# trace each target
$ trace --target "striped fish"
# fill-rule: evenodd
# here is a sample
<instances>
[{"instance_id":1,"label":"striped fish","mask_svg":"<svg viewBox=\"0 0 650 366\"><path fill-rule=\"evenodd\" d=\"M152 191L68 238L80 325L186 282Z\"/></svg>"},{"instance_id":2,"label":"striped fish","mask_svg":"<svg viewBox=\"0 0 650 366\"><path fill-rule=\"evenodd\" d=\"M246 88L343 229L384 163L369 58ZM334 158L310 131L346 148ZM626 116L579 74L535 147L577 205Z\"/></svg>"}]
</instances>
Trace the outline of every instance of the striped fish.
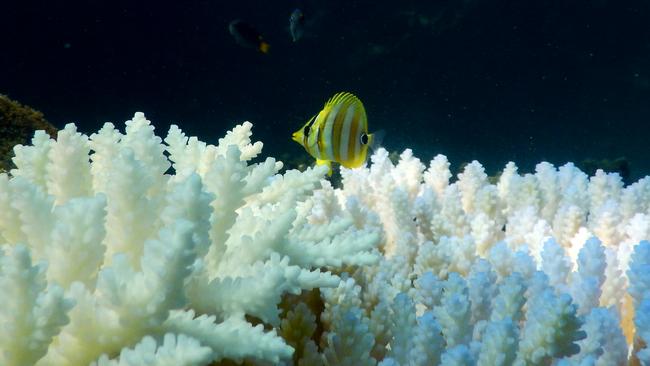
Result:
<instances>
[{"instance_id":1,"label":"striped fish","mask_svg":"<svg viewBox=\"0 0 650 366\"><path fill-rule=\"evenodd\" d=\"M356 96L347 92L342 92L336 94L328 100L323 109L309 120L301 129L293 133L292 139L304 147L309 154L317 160L318 165L328 165L330 176L332 172L331 162L337 162L347 168L353 168L361 166L366 160L368 148L373 142L373 134L368 133L366 112L362 103Z\"/></svg>"}]
</instances>

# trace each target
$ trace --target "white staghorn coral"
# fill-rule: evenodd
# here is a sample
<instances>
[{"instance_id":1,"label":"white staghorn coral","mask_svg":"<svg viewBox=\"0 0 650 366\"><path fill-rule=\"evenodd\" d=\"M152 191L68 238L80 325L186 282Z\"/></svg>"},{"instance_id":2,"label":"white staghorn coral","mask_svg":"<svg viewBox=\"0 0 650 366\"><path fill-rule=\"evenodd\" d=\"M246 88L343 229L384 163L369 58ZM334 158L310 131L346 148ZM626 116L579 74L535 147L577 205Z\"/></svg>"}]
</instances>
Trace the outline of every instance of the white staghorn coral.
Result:
<instances>
[{"instance_id":1,"label":"white staghorn coral","mask_svg":"<svg viewBox=\"0 0 650 366\"><path fill-rule=\"evenodd\" d=\"M334 328L337 332L330 332L325 335L328 345L323 352L324 365L329 366L373 366L377 363L370 355L374 342L373 337L369 331L367 322L364 318L360 309L356 308L344 311L343 315L334 323Z\"/></svg>"},{"instance_id":2,"label":"white staghorn coral","mask_svg":"<svg viewBox=\"0 0 650 366\"><path fill-rule=\"evenodd\" d=\"M464 279L453 271L443 285L444 292L439 306L434 307L433 312L437 319L440 323L443 335L448 346L451 347L469 342L472 332L471 311L467 285Z\"/></svg>"},{"instance_id":3,"label":"white staghorn coral","mask_svg":"<svg viewBox=\"0 0 650 366\"><path fill-rule=\"evenodd\" d=\"M53 337L59 333L61 327L69 322L67 313L74 303L71 299L65 297L62 288L57 285L46 286L45 273L46 267L42 264L33 266L28 249L22 245L18 245L13 248L4 248L10 253L2 253L0 260L0 290L2 294L3 305L0 309L0 320L2 327L0 333L0 342L3 351L0 355L0 363L4 365L32 365L46 353Z\"/></svg>"},{"instance_id":4,"label":"white staghorn coral","mask_svg":"<svg viewBox=\"0 0 650 366\"><path fill-rule=\"evenodd\" d=\"M567 294L556 295L549 289L529 300L526 323L522 331L517 357L515 364L520 365L548 363L549 359L571 355L578 353L580 349L575 342L587 337L584 331L579 331L582 322L576 315L575 305L571 303L571 297Z\"/></svg>"},{"instance_id":5,"label":"white staghorn coral","mask_svg":"<svg viewBox=\"0 0 650 366\"><path fill-rule=\"evenodd\" d=\"M110 122L90 137L78 132L72 123L61 130L56 142L37 132L30 146L16 146L15 168L10 175L0 174L0 244L5 244L5 253L0 260L0 282L2 297L0 351L3 365L117 365L154 364L203 365L223 359L279 362L290 358L293 351L272 328L252 324L246 315L278 327L281 295L307 289L338 286L340 279L325 268L377 262L380 226L363 224L342 208L327 214L327 221L309 222L310 211L297 209L299 205L339 205L336 196L313 197L325 173L323 168L277 175L283 164L272 159L251 165L250 160L261 152L262 143L250 141L252 123L245 123L232 130L215 146L187 137L174 125L163 143L142 113L136 113L122 134Z\"/></svg>"},{"instance_id":6,"label":"white staghorn coral","mask_svg":"<svg viewBox=\"0 0 650 366\"><path fill-rule=\"evenodd\" d=\"M444 156L438 155L424 172L410 152L401 155L398 164L389 163L386 152L381 150L372 155L370 167L352 170L342 169L343 183L337 194L348 199L355 199L378 216L387 235L383 258L379 265L365 267L360 296L380 301L362 301L377 341L372 354L382 364L421 364L425 358L432 364L494 365L573 364L620 365L636 357L644 361L647 354L644 327L648 308L642 294L647 293L650 273L648 250L650 192L647 178L625 188L619 176L600 171L591 179L570 163L558 168L548 163L538 164L534 174L519 175L514 163L507 164L496 185L490 183L478 162L467 165L456 181L450 180L449 163ZM393 300L405 304L406 293L416 306L411 311L427 317L423 324L438 330L442 341L432 340L436 347L405 360L400 351L408 332L415 347L426 337L413 324L396 330L384 331L390 322L384 314ZM411 306L401 305L400 318L407 318L403 311ZM414 218L415 225L407 224L403 217ZM393 194L400 191L418 194ZM416 238L399 242L403 237ZM398 271L393 263L401 263Z\"/></svg>"},{"instance_id":7,"label":"white staghorn coral","mask_svg":"<svg viewBox=\"0 0 650 366\"><path fill-rule=\"evenodd\" d=\"M518 339L518 326L509 318L505 318L497 321L490 321L487 325L484 333L482 337L483 340L477 362L477 366L487 366L491 365L498 366L512 365L515 359Z\"/></svg>"},{"instance_id":8,"label":"white staghorn coral","mask_svg":"<svg viewBox=\"0 0 650 366\"><path fill-rule=\"evenodd\" d=\"M109 360L106 355L102 355L97 362L93 362L90 366L137 366L147 364L151 364L171 366L198 366L203 365L211 359L211 349L200 344L197 340L182 334L176 335L169 333L164 336L163 343L158 346L155 340L151 336L144 337L142 341L135 346L133 350L129 349L123 349L120 353L119 360Z\"/></svg>"},{"instance_id":9,"label":"white staghorn coral","mask_svg":"<svg viewBox=\"0 0 650 366\"><path fill-rule=\"evenodd\" d=\"M625 339L619 326L620 320L617 315L612 309L598 308L593 308L590 313L585 316L585 322L583 328L586 333L586 338L578 342L580 349L579 353L571 357L572 362L583 362L591 357L596 361L596 365L622 365L626 363L627 359L627 347L625 343Z\"/></svg>"},{"instance_id":10,"label":"white staghorn coral","mask_svg":"<svg viewBox=\"0 0 650 366\"><path fill-rule=\"evenodd\" d=\"M256 364L313 365L353 364L412 365L618 365L648 361L650 302L650 176L626 187L618 175L599 171L591 178L570 163L557 168L548 163L537 164L534 173L520 175L515 163L508 163L494 185L479 162L472 162L453 180L447 158L438 154L427 167L407 149L393 165L386 150L376 150L368 167L342 170L343 186L337 189L324 179L323 167L277 174L283 165L273 159L251 163L263 146L252 142L249 122L235 128L214 146L186 136L174 125L162 144L142 114L136 114L123 135L109 124L88 138L69 125L56 142L37 132L30 147L17 147L13 175L0 175L0 241L5 244L0 271L1 296L9 296L8 306L0 310L3 329L0 336L3 364L72 365L127 365L140 363L201 365L225 359ZM311 291L320 302L297 295L291 309L277 307L285 295Z\"/></svg>"},{"instance_id":11,"label":"white staghorn coral","mask_svg":"<svg viewBox=\"0 0 650 366\"><path fill-rule=\"evenodd\" d=\"M438 364L440 360L440 355L444 345L444 340L441 334L440 326L437 322L432 312L428 311L417 319L418 324L417 328L414 332L413 338L413 347L410 351L410 363L417 366L434 365Z\"/></svg>"}]
</instances>

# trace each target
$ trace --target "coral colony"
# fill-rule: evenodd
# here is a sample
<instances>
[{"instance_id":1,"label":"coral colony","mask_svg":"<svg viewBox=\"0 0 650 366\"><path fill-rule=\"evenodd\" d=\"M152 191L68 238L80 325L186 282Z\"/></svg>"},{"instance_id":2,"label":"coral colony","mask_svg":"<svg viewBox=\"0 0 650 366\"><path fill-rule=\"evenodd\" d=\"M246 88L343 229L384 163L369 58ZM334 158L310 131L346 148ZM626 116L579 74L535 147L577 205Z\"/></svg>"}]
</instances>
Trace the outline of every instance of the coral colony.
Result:
<instances>
[{"instance_id":1,"label":"coral colony","mask_svg":"<svg viewBox=\"0 0 650 366\"><path fill-rule=\"evenodd\" d=\"M538 164L534 174L519 174L514 163L507 164L496 184L491 184L479 162L471 162L452 183L448 160L439 154L426 166L406 149L394 165L385 150L375 152L366 168L342 169L343 189L334 189L325 179L326 167L280 173L283 164L271 158L253 164L263 145L250 140L252 124L244 122L211 146L172 127L163 142L142 113L136 113L122 134L110 122L91 136L80 134L72 123L59 132L56 141L37 131L30 146L15 147L15 170L0 176L0 332L0 365L204 365L234 362L263 365L601 365L650 364L650 232L650 177L625 187L618 175L599 171L590 178L570 163L557 168L547 163Z\"/></svg>"}]
</instances>

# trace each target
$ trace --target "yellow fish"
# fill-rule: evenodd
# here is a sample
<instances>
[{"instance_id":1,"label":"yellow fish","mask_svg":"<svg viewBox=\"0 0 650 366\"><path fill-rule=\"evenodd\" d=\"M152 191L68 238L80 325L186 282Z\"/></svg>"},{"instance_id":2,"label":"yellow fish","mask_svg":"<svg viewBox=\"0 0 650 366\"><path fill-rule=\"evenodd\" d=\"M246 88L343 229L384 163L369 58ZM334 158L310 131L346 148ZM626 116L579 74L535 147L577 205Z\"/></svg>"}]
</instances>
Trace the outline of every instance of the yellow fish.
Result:
<instances>
[{"instance_id":1,"label":"yellow fish","mask_svg":"<svg viewBox=\"0 0 650 366\"><path fill-rule=\"evenodd\" d=\"M355 168L361 166L366 160L368 148L373 142L374 135L368 133L367 119L364 107L360 100L352 94L347 92L342 92L336 94L328 100L321 111L310 119L301 129L293 133L292 139L302 145L310 155L316 159L318 165L328 165L330 176L332 173L331 162L337 162L347 168Z\"/></svg>"}]
</instances>

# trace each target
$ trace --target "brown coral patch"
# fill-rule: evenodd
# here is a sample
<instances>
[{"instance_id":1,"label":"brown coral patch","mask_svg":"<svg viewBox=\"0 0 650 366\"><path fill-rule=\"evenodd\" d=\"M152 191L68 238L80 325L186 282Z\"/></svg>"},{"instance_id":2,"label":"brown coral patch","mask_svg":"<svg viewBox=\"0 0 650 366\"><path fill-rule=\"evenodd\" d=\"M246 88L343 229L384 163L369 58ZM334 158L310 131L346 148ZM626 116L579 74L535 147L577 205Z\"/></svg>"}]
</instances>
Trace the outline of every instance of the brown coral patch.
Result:
<instances>
[{"instance_id":1,"label":"brown coral patch","mask_svg":"<svg viewBox=\"0 0 650 366\"><path fill-rule=\"evenodd\" d=\"M13 147L18 144L28 144L33 135L36 130L45 130L54 139L58 130L44 118L42 113L0 94L0 172L4 171L8 171L14 167L11 159L13 156Z\"/></svg>"}]
</instances>

